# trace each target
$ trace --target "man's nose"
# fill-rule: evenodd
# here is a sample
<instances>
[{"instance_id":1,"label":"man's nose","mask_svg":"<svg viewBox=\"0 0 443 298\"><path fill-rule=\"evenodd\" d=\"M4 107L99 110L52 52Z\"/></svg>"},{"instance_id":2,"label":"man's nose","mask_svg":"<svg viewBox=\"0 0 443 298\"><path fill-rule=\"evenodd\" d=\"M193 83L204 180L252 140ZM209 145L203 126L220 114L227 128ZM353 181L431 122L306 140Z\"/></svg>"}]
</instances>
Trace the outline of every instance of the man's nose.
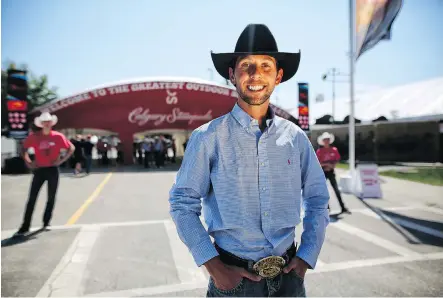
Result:
<instances>
[{"instance_id":1,"label":"man's nose","mask_svg":"<svg viewBox=\"0 0 443 298\"><path fill-rule=\"evenodd\" d=\"M259 69L256 64L251 64L248 70L248 72L249 76L253 79L257 79L261 78L261 74L259 70Z\"/></svg>"}]
</instances>

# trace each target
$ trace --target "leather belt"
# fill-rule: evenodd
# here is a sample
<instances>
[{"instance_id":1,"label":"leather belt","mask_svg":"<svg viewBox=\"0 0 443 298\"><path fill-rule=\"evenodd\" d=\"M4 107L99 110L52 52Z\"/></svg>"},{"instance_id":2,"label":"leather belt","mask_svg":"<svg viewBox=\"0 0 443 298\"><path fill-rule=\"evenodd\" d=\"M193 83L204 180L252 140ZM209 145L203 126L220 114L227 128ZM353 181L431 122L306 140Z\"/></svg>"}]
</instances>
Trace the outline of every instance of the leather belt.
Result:
<instances>
[{"instance_id":1,"label":"leather belt","mask_svg":"<svg viewBox=\"0 0 443 298\"><path fill-rule=\"evenodd\" d=\"M219 254L220 259L224 264L240 267L245 269L249 271L253 271L259 275L264 278L273 278L281 273L284 266L287 264L295 257L297 248L294 242L282 256L270 256L262 259L256 262L249 260L243 259L232 254L221 248L215 243L215 247Z\"/></svg>"}]
</instances>

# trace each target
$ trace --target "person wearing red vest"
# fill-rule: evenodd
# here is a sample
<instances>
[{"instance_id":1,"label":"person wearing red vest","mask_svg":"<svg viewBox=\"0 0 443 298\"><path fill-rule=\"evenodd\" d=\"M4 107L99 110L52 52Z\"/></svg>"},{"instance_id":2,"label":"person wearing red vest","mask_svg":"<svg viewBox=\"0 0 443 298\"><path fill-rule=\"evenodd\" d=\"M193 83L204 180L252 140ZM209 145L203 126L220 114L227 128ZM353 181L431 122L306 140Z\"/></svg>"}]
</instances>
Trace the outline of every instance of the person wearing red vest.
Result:
<instances>
[{"instance_id":1,"label":"person wearing red vest","mask_svg":"<svg viewBox=\"0 0 443 298\"><path fill-rule=\"evenodd\" d=\"M334 141L335 138L334 135L326 132L321 135L317 138L318 144L323 147L317 148L316 154L324 172L325 176L330 182L332 186L341 208L341 213L351 213L346 207L342 199L337 183L335 175L335 168L336 164L340 161L341 157L337 148L331 145Z\"/></svg>"},{"instance_id":2,"label":"person wearing red vest","mask_svg":"<svg viewBox=\"0 0 443 298\"><path fill-rule=\"evenodd\" d=\"M48 198L43 218L43 228L46 229L49 227L55 202L55 199L59 181L59 165L65 162L73 153L76 147L61 133L51 129L57 123L58 117L47 112L43 112L40 116L35 118L34 124L42 130L29 135L23 144L24 153L23 156L25 162L28 167L33 170L33 177L22 225L15 236L25 236L29 231L33 213L38 194L45 181L48 183ZM28 151L32 147L35 155L34 162L30 159ZM61 149L67 150L67 154L61 156Z\"/></svg>"}]
</instances>

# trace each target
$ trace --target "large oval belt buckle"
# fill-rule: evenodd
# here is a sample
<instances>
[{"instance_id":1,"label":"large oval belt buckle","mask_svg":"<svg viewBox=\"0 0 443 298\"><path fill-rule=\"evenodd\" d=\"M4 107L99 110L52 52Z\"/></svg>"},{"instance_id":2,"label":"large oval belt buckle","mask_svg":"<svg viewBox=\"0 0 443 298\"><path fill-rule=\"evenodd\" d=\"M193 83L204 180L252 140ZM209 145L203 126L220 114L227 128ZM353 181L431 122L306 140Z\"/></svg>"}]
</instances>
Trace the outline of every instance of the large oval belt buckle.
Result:
<instances>
[{"instance_id":1,"label":"large oval belt buckle","mask_svg":"<svg viewBox=\"0 0 443 298\"><path fill-rule=\"evenodd\" d=\"M285 259L279 256L271 256L262 259L258 261L254 264L253 269L257 274L264 278L273 278L280 274L286 262Z\"/></svg>"}]
</instances>

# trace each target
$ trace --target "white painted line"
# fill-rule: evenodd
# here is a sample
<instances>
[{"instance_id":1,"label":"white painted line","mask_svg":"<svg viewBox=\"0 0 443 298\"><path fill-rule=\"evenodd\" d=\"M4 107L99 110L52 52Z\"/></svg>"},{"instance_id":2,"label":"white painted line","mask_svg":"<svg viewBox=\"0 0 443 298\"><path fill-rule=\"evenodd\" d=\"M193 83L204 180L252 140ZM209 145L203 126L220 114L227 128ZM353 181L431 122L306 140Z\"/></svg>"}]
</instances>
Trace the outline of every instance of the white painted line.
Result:
<instances>
[{"instance_id":1,"label":"white painted line","mask_svg":"<svg viewBox=\"0 0 443 298\"><path fill-rule=\"evenodd\" d=\"M48 279L38 293L36 297L77 297L82 296L84 291L83 280L85 276L87 263L92 250L100 232L100 227L87 227L89 228L84 228L80 231L70 247L65 254Z\"/></svg>"},{"instance_id":2,"label":"white painted line","mask_svg":"<svg viewBox=\"0 0 443 298\"><path fill-rule=\"evenodd\" d=\"M166 229L176 269L177 269L179 280L183 283L192 283L205 281L206 277L201 268L196 265L189 250L181 240L178 235L175 224L171 221L168 221L164 224Z\"/></svg>"},{"instance_id":3,"label":"white painted line","mask_svg":"<svg viewBox=\"0 0 443 298\"><path fill-rule=\"evenodd\" d=\"M349 224L340 221L338 222L331 223L331 227L334 227L367 241L371 243L379 246L385 249L400 255L405 256L409 256L418 255L418 253L411 250L401 245L397 244L373 234L359 228L357 228Z\"/></svg>"},{"instance_id":4,"label":"white painted line","mask_svg":"<svg viewBox=\"0 0 443 298\"><path fill-rule=\"evenodd\" d=\"M394 226L399 230L405 235L407 235L408 239L414 243L420 244L422 241L410 232L402 227L392 219L388 216L384 214L381 210L373 209L375 210L366 209L359 212L361 214L367 215L371 217L386 221L387 222ZM389 211L408 210L410 209L389 209ZM388 209L383 209L386 210Z\"/></svg>"},{"instance_id":5,"label":"white painted line","mask_svg":"<svg viewBox=\"0 0 443 298\"><path fill-rule=\"evenodd\" d=\"M440 231L432 228L428 227L400 218L393 216L385 215L383 216L389 218L390 221L395 222L395 223L404 227L412 229L421 232L434 236L434 237L443 238L443 232ZM365 211L367 212L361 212L362 214L379 219L381 218L376 214L369 210Z\"/></svg>"},{"instance_id":6,"label":"white painted line","mask_svg":"<svg viewBox=\"0 0 443 298\"><path fill-rule=\"evenodd\" d=\"M101 228L106 227L110 227L133 226L145 225L158 224L163 224L169 221L167 220L148 220L146 221L142 221L120 222L109 222L105 223L83 224L65 225L55 226L51 226L51 230L64 230L77 229L88 228L86 229L92 228L99 227ZM8 238L13 235L18 229L16 230L5 230L1 231L2 238ZM40 227L33 227L30 231L35 231L40 229ZM9 237L3 237L8 235Z\"/></svg>"},{"instance_id":7,"label":"white painted line","mask_svg":"<svg viewBox=\"0 0 443 298\"><path fill-rule=\"evenodd\" d=\"M402 263L418 261L435 260L443 259L443 252L433 253L410 256L400 256L381 258L361 260L332 263L323 265L321 268L307 271L308 275L344 270L356 268L370 267L388 264ZM204 282L190 283L184 283L180 284L159 286L146 288L131 289L127 290L110 292L105 292L88 295L85 297L126 297L139 296L158 295L197 289L207 289L208 281Z\"/></svg>"},{"instance_id":8,"label":"white painted line","mask_svg":"<svg viewBox=\"0 0 443 298\"><path fill-rule=\"evenodd\" d=\"M147 220L146 221L142 221L122 222L114 222L106 223L92 224L92 227L93 226L108 227L113 227L132 226L148 225L155 224L163 224L169 221L167 220ZM91 226L87 224L85 225L82 226Z\"/></svg>"},{"instance_id":9,"label":"white painted line","mask_svg":"<svg viewBox=\"0 0 443 298\"><path fill-rule=\"evenodd\" d=\"M61 230L78 229L92 227L108 227L131 226L143 225L158 224L164 224L170 220L147 220L145 221L117 222L94 223L92 224L79 224L69 225L51 226L51 229L56 230ZM429 210L435 213L439 213L443 214L443 210L437 208L420 205L416 205L412 206L403 206L395 207L383 208L383 210L411 210L418 209ZM12 236L18 229L13 230L5 230L1 231L2 239L8 238ZM358 213L367 212L368 208L357 208L355 209L351 209L351 212L354 212ZM206 230L207 230L207 227L202 216L200 218ZM33 227L30 231L35 231L40 229L40 227ZM341 210L331 210L331 213L337 212L337 213Z\"/></svg>"},{"instance_id":10,"label":"white painted line","mask_svg":"<svg viewBox=\"0 0 443 298\"><path fill-rule=\"evenodd\" d=\"M404 206L390 207L379 207L373 206L375 207L383 211L383 210L390 211L397 211L406 210L404 211L411 210L415 210L421 208L422 205L417 204L415 205ZM367 207L366 210L368 210Z\"/></svg>"},{"instance_id":11,"label":"white painted line","mask_svg":"<svg viewBox=\"0 0 443 298\"><path fill-rule=\"evenodd\" d=\"M382 258L372 259L358 260L327 264L313 271L309 271L306 273L311 274L329 272L356 268L377 266L380 265L399 263L419 261L432 260L436 260L443 259L443 251L438 253L420 254L412 256L398 256Z\"/></svg>"},{"instance_id":12,"label":"white painted line","mask_svg":"<svg viewBox=\"0 0 443 298\"><path fill-rule=\"evenodd\" d=\"M422 205L411 205L410 206L406 206L386 207L373 207L383 210L390 211L409 210L414 210L419 209L423 207ZM360 208L348 209L353 213L361 213L371 209L367 208ZM337 214L341 212L341 209L331 209L330 212L330 214Z\"/></svg>"},{"instance_id":13,"label":"white painted line","mask_svg":"<svg viewBox=\"0 0 443 298\"><path fill-rule=\"evenodd\" d=\"M319 259L317 259L316 267L314 268L317 268L322 267L326 265L326 263L325 263Z\"/></svg>"},{"instance_id":14,"label":"white painted line","mask_svg":"<svg viewBox=\"0 0 443 298\"><path fill-rule=\"evenodd\" d=\"M164 294L185 291L189 290L202 289L206 289L208 285L208 280L203 282L193 283L186 283L169 285L165 285L153 287L132 289L119 291L109 292L104 292L85 296L88 297L131 297L140 296L140 297L144 296Z\"/></svg>"}]
</instances>

